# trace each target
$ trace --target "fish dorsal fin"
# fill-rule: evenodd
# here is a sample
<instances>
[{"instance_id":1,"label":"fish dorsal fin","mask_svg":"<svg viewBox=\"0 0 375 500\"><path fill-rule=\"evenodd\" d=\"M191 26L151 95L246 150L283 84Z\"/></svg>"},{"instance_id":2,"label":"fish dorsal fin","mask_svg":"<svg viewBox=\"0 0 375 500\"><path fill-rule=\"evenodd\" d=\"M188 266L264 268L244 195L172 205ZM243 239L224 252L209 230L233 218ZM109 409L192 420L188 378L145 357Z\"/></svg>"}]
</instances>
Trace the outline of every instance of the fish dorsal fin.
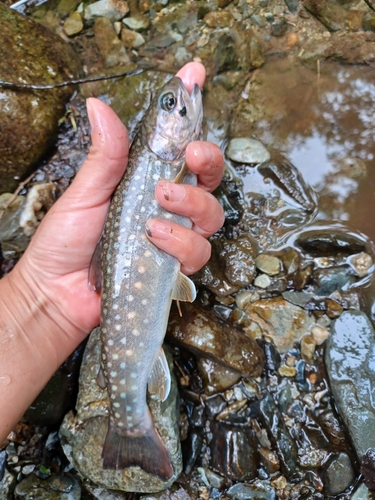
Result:
<instances>
[{"instance_id":1,"label":"fish dorsal fin","mask_svg":"<svg viewBox=\"0 0 375 500\"><path fill-rule=\"evenodd\" d=\"M161 347L155 360L150 374L148 380L148 390L150 394L159 396L161 401L165 401L169 395L171 383L171 379L170 372L168 364L163 348Z\"/></svg>"},{"instance_id":2,"label":"fish dorsal fin","mask_svg":"<svg viewBox=\"0 0 375 500\"><path fill-rule=\"evenodd\" d=\"M196 297L196 289L194 283L185 275L181 272L179 272L175 283L172 292L172 299L178 301L193 302Z\"/></svg>"},{"instance_id":3,"label":"fish dorsal fin","mask_svg":"<svg viewBox=\"0 0 375 500\"><path fill-rule=\"evenodd\" d=\"M102 285L102 281L101 258L101 247L102 237L97 244L94 251L90 264L88 276L88 283L91 290L95 291L99 294L101 293Z\"/></svg>"}]
</instances>

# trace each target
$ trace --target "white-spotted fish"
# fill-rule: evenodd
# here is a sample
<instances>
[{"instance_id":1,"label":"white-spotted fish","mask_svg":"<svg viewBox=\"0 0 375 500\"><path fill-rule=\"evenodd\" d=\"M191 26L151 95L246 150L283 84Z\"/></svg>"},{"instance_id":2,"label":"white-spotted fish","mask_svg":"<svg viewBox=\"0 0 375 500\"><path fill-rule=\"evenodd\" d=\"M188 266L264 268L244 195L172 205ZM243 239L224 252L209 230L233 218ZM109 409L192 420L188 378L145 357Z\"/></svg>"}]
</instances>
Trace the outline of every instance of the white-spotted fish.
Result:
<instances>
[{"instance_id":1,"label":"white-spotted fish","mask_svg":"<svg viewBox=\"0 0 375 500\"><path fill-rule=\"evenodd\" d=\"M166 211L158 204L154 193L157 182L162 179L179 182L183 171L183 183L196 184L196 176L189 171L185 172L185 151L188 143L199 138L203 109L200 89L196 84L190 96L179 77L174 77L158 93L141 123L136 136L131 146L127 170L112 198L100 246L100 261L101 273L95 266L95 254L89 280L93 286L101 289L102 297L101 330L102 354L102 372L98 379L107 389L110 403L109 414L109 426L102 453L103 469L122 469L138 465L145 471L167 481L173 474L173 469L166 449L155 427L146 401L147 387L150 393L156 393L165 401L170 387L170 373L162 348L172 299L194 301L195 288L192 282L180 272L180 263L173 257L154 246L145 235L146 222L150 218L167 219L191 228L191 220Z\"/></svg>"}]
</instances>

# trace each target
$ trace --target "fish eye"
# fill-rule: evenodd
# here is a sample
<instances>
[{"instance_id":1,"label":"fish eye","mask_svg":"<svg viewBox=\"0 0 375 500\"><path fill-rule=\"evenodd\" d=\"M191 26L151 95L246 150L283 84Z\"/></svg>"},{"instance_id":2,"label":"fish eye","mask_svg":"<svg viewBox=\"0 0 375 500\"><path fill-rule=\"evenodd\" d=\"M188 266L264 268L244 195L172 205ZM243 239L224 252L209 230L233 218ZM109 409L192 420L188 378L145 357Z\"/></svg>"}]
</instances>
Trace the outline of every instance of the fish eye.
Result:
<instances>
[{"instance_id":1,"label":"fish eye","mask_svg":"<svg viewBox=\"0 0 375 500\"><path fill-rule=\"evenodd\" d=\"M176 98L172 92L168 92L161 97L161 104L162 108L166 111L170 111L174 109L177 103L177 99Z\"/></svg>"}]
</instances>

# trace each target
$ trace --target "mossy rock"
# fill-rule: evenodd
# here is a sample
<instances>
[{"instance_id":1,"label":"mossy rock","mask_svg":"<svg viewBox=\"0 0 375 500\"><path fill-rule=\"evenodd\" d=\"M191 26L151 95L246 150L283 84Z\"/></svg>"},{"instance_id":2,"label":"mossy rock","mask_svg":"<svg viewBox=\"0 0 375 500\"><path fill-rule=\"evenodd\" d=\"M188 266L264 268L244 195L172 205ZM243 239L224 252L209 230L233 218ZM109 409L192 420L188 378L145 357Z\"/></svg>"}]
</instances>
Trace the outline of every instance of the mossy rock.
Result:
<instances>
[{"instance_id":1,"label":"mossy rock","mask_svg":"<svg viewBox=\"0 0 375 500\"><path fill-rule=\"evenodd\" d=\"M0 193L14 190L20 180L27 176L54 143L57 135L58 121L65 113L65 103L74 91L72 86L49 90L23 90L4 88L0 86L0 156L2 160L0 164ZM77 76L80 71L78 57L67 43L44 27L0 3L0 31L2 35L0 66L0 80L15 83L44 84L52 84L68 80Z\"/></svg>"}]
</instances>

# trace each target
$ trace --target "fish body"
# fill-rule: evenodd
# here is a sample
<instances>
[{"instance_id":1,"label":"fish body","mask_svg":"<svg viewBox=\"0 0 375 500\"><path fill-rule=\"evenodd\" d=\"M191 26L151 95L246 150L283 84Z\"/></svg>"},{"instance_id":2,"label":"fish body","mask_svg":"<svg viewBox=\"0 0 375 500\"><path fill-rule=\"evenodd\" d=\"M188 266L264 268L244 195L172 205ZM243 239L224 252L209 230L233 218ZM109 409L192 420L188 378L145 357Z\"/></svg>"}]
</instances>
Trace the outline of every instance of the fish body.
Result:
<instances>
[{"instance_id":1,"label":"fish body","mask_svg":"<svg viewBox=\"0 0 375 500\"><path fill-rule=\"evenodd\" d=\"M184 166L186 145L191 141L198 138L201 126L202 112L201 93L197 85L190 96L179 78L175 77L166 84L153 101L131 146L127 170L112 198L101 242L102 301L101 326L102 360L101 364L109 399L109 426L102 454L104 469L122 469L137 465L147 472L167 481L173 474L173 469L166 449L154 426L146 400L147 387L165 399L169 390L169 370L161 347L164 338L172 299L193 300L195 291L191 289L190 280L180 273L180 263L173 257L153 245L145 235L146 222L150 217L170 220L187 227L191 227L191 219L168 212L159 205L155 197L155 186L160 179L173 181ZM184 177L184 183L196 184L196 176L189 171Z\"/></svg>"}]
</instances>

